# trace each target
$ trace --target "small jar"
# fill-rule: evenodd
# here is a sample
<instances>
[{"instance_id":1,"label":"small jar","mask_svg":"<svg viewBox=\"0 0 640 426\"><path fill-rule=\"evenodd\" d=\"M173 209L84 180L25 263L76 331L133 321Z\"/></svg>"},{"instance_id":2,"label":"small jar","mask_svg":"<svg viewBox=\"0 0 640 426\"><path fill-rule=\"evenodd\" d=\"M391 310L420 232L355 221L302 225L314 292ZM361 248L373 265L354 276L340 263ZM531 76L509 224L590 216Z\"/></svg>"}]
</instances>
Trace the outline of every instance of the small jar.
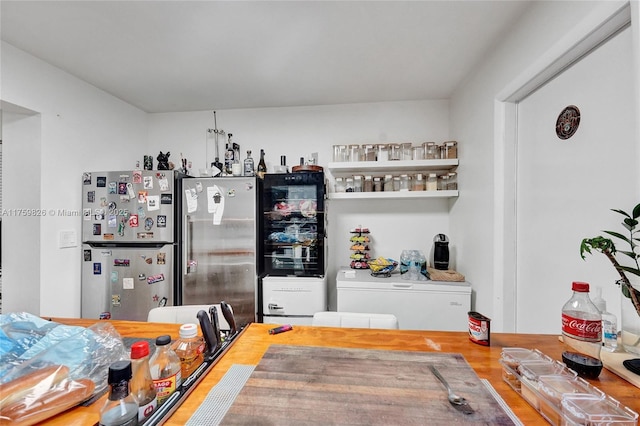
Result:
<instances>
[{"instance_id":1,"label":"small jar","mask_svg":"<svg viewBox=\"0 0 640 426\"><path fill-rule=\"evenodd\" d=\"M423 145L425 153L425 159L436 159L440 157L437 155L438 151L439 153L437 144L434 142L424 142Z\"/></svg>"},{"instance_id":2,"label":"small jar","mask_svg":"<svg viewBox=\"0 0 640 426\"><path fill-rule=\"evenodd\" d=\"M349 153L349 157L348 161L353 162L357 162L362 161L360 145L354 144L350 145L349 145L348 151Z\"/></svg>"},{"instance_id":3,"label":"small jar","mask_svg":"<svg viewBox=\"0 0 640 426\"><path fill-rule=\"evenodd\" d=\"M392 144L390 145L389 146L389 160L395 161L396 160L401 160L402 158L401 144Z\"/></svg>"},{"instance_id":4,"label":"small jar","mask_svg":"<svg viewBox=\"0 0 640 426\"><path fill-rule=\"evenodd\" d=\"M423 160L425 156L424 146L415 146L413 147L412 148L412 160Z\"/></svg>"},{"instance_id":5,"label":"small jar","mask_svg":"<svg viewBox=\"0 0 640 426\"><path fill-rule=\"evenodd\" d=\"M363 188L363 192L373 192L373 183L372 176L368 175L367 174L364 178Z\"/></svg>"},{"instance_id":6,"label":"small jar","mask_svg":"<svg viewBox=\"0 0 640 426\"><path fill-rule=\"evenodd\" d=\"M436 178L438 179L437 188L439 190L447 190L448 188L448 182L449 178L448 174L444 174L446 175L441 175Z\"/></svg>"},{"instance_id":7,"label":"small jar","mask_svg":"<svg viewBox=\"0 0 640 426\"><path fill-rule=\"evenodd\" d=\"M457 173L455 172L449 172L448 174L449 178L448 181L447 190L458 190L457 177Z\"/></svg>"},{"instance_id":8,"label":"small jar","mask_svg":"<svg viewBox=\"0 0 640 426\"><path fill-rule=\"evenodd\" d=\"M376 145L376 157L377 161L388 161L389 159L389 145L385 144L380 144Z\"/></svg>"},{"instance_id":9,"label":"small jar","mask_svg":"<svg viewBox=\"0 0 640 426\"><path fill-rule=\"evenodd\" d=\"M400 176L394 176L393 179L393 191L399 191L400 189Z\"/></svg>"},{"instance_id":10,"label":"small jar","mask_svg":"<svg viewBox=\"0 0 640 426\"><path fill-rule=\"evenodd\" d=\"M404 174L400 175L400 179L399 190L402 191L409 191L410 189L410 178L408 175Z\"/></svg>"},{"instance_id":11,"label":"small jar","mask_svg":"<svg viewBox=\"0 0 640 426\"><path fill-rule=\"evenodd\" d=\"M448 141L443 143L443 151L442 153L444 155L440 158L447 159L456 159L457 157L457 142L455 141Z\"/></svg>"},{"instance_id":12,"label":"small jar","mask_svg":"<svg viewBox=\"0 0 640 426\"><path fill-rule=\"evenodd\" d=\"M345 182L344 178L340 177L337 177L335 180L335 192L337 193L341 193L346 192Z\"/></svg>"},{"instance_id":13,"label":"small jar","mask_svg":"<svg viewBox=\"0 0 640 426\"><path fill-rule=\"evenodd\" d=\"M388 191L390 192L394 190L393 187L393 176L391 175L385 175L384 180L384 184L383 189L386 193Z\"/></svg>"},{"instance_id":14,"label":"small jar","mask_svg":"<svg viewBox=\"0 0 640 426\"><path fill-rule=\"evenodd\" d=\"M373 180L373 191L376 192L382 192L383 190L383 185L382 178L380 177L374 177Z\"/></svg>"},{"instance_id":15,"label":"small jar","mask_svg":"<svg viewBox=\"0 0 640 426\"><path fill-rule=\"evenodd\" d=\"M437 184L437 175L434 173L430 173L428 176L426 183L426 190L429 191L434 191L438 189Z\"/></svg>"},{"instance_id":16,"label":"small jar","mask_svg":"<svg viewBox=\"0 0 640 426\"><path fill-rule=\"evenodd\" d=\"M363 180L361 175L354 175L353 178L353 185L354 191L352 192L362 192L363 190Z\"/></svg>"},{"instance_id":17,"label":"small jar","mask_svg":"<svg viewBox=\"0 0 640 426\"><path fill-rule=\"evenodd\" d=\"M375 161L376 159L376 155L377 155L375 147L373 144L365 144L367 145L362 145L362 160L367 161Z\"/></svg>"},{"instance_id":18,"label":"small jar","mask_svg":"<svg viewBox=\"0 0 640 426\"><path fill-rule=\"evenodd\" d=\"M410 143L403 143L401 144L402 148L402 153L401 160L412 160L412 144Z\"/></svg>"},{"instance_id":19,"label":"small jar","mask_svg":"<svg viewBox=\"0 0 640 426\"><path fill-rule=\"evenodd\" d=\"M419 173L417 174L416 174L412 184L411 190L414 191L424 191L425 187L425 183L424 181L423 174Z\"/></svg>"},{"instance_id":20,"label":"small jar","mask_svg":"<svg viewBox=\"0 0 640 426\"><path fill-rule=\"evenodd\" d=\"M353 177L347 177L345 180L345 192L354 192L354 181Z\"/></svg>"},{"instance_id":21,"label":"small jar","mask_svg":"<svg viewBox=\"0 0 640 426\"><path fill-rule=\"evenodd\" d=\"M344 162L348 161L348 153L347 146L345 145L333 145L333 161L336 162Z\"/></svg>"}]
</instances>

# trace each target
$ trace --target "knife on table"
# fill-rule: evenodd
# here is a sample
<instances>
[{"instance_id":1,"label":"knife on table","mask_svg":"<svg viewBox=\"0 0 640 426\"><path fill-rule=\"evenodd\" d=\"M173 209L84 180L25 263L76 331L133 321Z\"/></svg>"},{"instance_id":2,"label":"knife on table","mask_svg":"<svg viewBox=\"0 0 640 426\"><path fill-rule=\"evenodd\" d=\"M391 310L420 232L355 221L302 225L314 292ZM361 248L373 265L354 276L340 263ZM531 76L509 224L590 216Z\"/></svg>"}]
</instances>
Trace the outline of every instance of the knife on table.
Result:
<instances>
[{"instance_id":1,"label":"knife on table","mask_svg":"<svg viewBox=\"0 0 640 426\"><path fill-rule=\"evenodd\" d=\"M229 304L224 301L221 301L220 304L223 315L230 327L230 335L234 335L236 333L237 329L234 315Z\"/></svg>"},{"instance_id":2,"label":"knife on table","mask_svg":"<svg viewBox=\"0 0 640 426\"><path fill-rule=\"evenodd\" d=\"M211 317L211 321L213 330L213 334L215 335L215 351L223 345L221 340L219 322L218 318L217 309L214 305L209 308L209 313Z\"/></svg>"},{"instance_id":3,"label":"knife on table","mask_svg":"<svg viewBox=\"0 0 640 426\"><path fill-rule=\"evenodd\" d=\"M207 348L207 353L213 354L217 348L217 340L215 337L215 332L211 322L208 315L206 311L200 310L197 314L197 318L199 322Z\"/></svg>"}]
</instances>

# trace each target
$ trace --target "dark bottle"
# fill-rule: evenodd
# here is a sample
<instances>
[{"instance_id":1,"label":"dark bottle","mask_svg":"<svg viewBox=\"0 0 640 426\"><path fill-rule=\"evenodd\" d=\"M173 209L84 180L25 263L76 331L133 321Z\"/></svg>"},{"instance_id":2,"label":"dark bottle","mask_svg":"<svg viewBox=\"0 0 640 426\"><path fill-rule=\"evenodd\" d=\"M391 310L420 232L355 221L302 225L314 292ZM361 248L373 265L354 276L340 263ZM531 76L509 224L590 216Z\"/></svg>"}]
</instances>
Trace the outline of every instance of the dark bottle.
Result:
<instances>
[{"instance_id":1,"label":"dark bottle","mask_svg":"<svg viewBox=\"0 0 640 426\"><path fill-rule=\"evenodd\" d=\"M110 365L108 372L108 382L110 389L108 398L100 412L99 426L127 426L138 425L138 404L136 399L130 392L130 380L132 376L132 369L130 361L116 361Z\"/></svg>"},{"instance_id":2,"label":"dark bottle","mask_svg":"<svg viewBox=\"0 0 640 426\"><path fill-rule=\"evenodd\" d=\"M232 166L235 160L235 154L233 145L232 140L232 135L230 132L228 135L228 141L226 146L225 157L225 174L232 175Z\"/></svg>"},{"instance_id":3,"label":"dark bottle","mask_svg":"<svg viewBox=\"0 0 640 426\"><path fill-rule=\"evenodd\" d=\"M267 170L266 164L264 158L265 153L263 149L261 149L260 152L260 159L257 168L257 174L259 178L263 179L265 174L266 174Z\"/></svg>"},{"instance_id":4,"label":"dark bottle","mask_svg":"<svg viewBox=\"0 0 640 426\"><path fill-rule=\"evenodd\" d=\"M282 172L289 173L289 170L287 166L286 165L286 157L285 155L281 155L281 168Z\"/></svg>"}]
</instances>

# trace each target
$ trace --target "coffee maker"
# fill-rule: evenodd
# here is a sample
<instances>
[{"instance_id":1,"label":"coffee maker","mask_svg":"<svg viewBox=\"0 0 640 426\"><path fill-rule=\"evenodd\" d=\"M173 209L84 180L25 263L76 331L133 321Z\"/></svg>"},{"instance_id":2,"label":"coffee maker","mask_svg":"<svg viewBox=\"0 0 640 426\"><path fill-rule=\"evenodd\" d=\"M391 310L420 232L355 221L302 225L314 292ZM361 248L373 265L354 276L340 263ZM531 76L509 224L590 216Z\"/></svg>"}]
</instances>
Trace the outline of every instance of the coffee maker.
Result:
<instances>
[{"instance_id":1,"label":"coffee maker","mask_svg":"<svg viewBox=\"0 0 640 426\"><path fill-rule=\"evenodd\" d=\"M434 268L440 270L448 270L449 266L449 247L448 249L449 240L445 234L437 234L434 238Z\"/></svg>"}]
</instances>

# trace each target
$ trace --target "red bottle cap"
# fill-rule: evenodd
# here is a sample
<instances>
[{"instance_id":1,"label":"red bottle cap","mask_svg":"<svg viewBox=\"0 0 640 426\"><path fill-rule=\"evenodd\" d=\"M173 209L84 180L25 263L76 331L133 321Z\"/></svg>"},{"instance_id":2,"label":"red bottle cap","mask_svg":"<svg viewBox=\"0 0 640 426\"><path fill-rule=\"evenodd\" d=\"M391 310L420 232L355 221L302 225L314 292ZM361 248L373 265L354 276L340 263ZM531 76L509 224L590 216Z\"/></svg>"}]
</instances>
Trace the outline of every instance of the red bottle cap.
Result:
<instances>
[{"instance_id":1,"label":"red bottle cap","mask_svg":"<svg viewBox=\"0 0 640 426\"><path fill-rule=\"evenodd\" d=\"M582 292L589 292L589 283L583 282L573 282L572 285L572 289L573 291Z\"/></svg>"},{"instance_id":2,"label":"red bottle cap","mask_svg":"<svg viewBox=\"0 0 640 426\"><path fill-rule=\"evenodd\" d=\"M131 348L131 359L138 359L149 355L149 345L147 341L138 341L133 344Z\"/></svg>"}]
</instances>

